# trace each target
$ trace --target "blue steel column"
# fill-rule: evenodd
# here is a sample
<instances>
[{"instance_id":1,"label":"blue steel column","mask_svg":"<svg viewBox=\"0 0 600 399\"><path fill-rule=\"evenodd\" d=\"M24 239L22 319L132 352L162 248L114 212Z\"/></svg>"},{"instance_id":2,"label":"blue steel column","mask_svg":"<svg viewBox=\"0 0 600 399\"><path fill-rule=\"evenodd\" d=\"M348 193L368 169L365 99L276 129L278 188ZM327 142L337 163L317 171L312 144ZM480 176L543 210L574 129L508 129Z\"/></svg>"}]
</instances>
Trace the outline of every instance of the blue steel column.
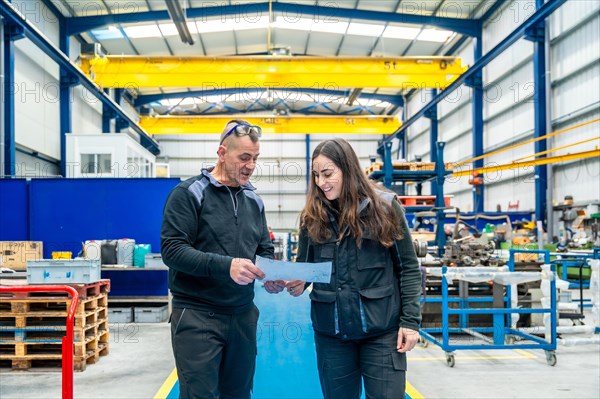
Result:
<instances>
[{"instance_id":1,"label":"blue steel column","mask_svg":"<svg viewBox=\"0 0 600 399\"><path fill-rule=\"evenodd\" d=\"M120 133L122 129L129 127L129 123L121 117L117 116L116 118L115 127L115 131L116 133ZM122 101L124 94L124 89L120 88L116 88L115 90L114 88L114 99L116 103L120 106L122 106Z\"/></svg>"},{"instance_id":2,"label":"blue steel column","mask_svg":"<svg viewBox=\"0 0 600 399\"><path fill-rule=\"evenodd\" d=\"M407 157L408 147L408 143L407 132L403 131L399 137L399 141L398 158L403 160L406 161ZM400 190L399 194L402 195L406 195L406 182L402 181L400 183ZM404 116L403 119L404 121Z\"/></svg>"},{"instance_id":3,"label":"blue steel column","mask_svg":"<svg viewBox=\"0 0 600 399\"><path fill-rule=\"evenodd\" d=\"M438 247L438 256L443 256L445 250L444 248L446 241L446 236L444 231L445 217L444 209L445 205L443 187L445 180L445 172L443 152L444 152L445 142L437 142L436 149L438 161L435 166L436 178L434 183L437 185L436 191L435 206L437 211L436 243Z\"/></svg>"},{"instance_id":4,"label":"blue steel column","mask_svg":"<svg viewBox=\"0 0 600 399\"><path fill-rule=\"evenodd\" d=\"M484 154L484 143L483 136L484 132L483 111L483 90L482 73L480 69L476 74L464 83L472 88L472 135L473 157L478 157ZM484 212L484 184L480 185L473 185L473 212ZM474 61L477 62L482 56L482 42L481 35L474 38ZM474 162L473 167L475 169L483 166L483 158Z\"/></svg>"},{"instance_id":5,"label":"blue steel column","mask_svg":"<svg viewBox=\"0 0 600 399\"><path fill-rule=\"evenodd\" d=\"M530 28L525 34L526 39L533 41L534 49L533 61L534 75L534 138L545 136L547 133L547 107L546 64L545 39L545 22L542 22ZM544 222L546 215L547 200L546 195L548 182L547 179L547 165L535 166L535 210L536 220ZM534 143L535 154L547 150L547 140L543 139ZM537 10L544 5L544 0L536 0ZM544 155L537 158L546 157Z\"/></svg>"},{"instance_id":6,"label":"blue steel column","mask_svg":"<svg viewBox=\"0 0 600 399\"><path fill-rule=\"evenodd\" d=\"M408 132L403 130L399 138L399 143L398 158L399 158L405 161L407 160L408 148ZM402 123L404 124L406 117L407 100L403 97L403 105L401 117L402 119ZM406 182L402 181L400 189L400 195L406 195Z\"/></svg>"},{"instance_id":7,"label":"blue steel column","mask_svg":"<svg viewBox=\"0 0 600 399\"><path fill-rule=\"evenodd\" d=\"M116 113L105 104L103 104L102 121L102 132L105 133L111 133L111 121L116 117ZM104 93L108 95L110 93L109 89L103 89Z\"/></svg>"},{"instance_id":8,"label":"blue steel column","mask_svg":"<svg viewBox=\"0 0 600 399\"><path fill-rule=\"evenodd\" d=\"M72 93L72 87L75 82L75 80L66 69L60 66L60 83L59 104L60 112L60 138L61 158L60 162L61 174L63 177L67 177L66 150L66 134L72 133L72 104L73 100ZM56 17L59 18L59 48L68 58L70 51L70 37L66 33L64 18Z\"/></svg>"},{"instance_id":9,"label":"blue steel column","mask_svg":"<svg viewBox=\"0 0 600 399\"><path fill-rule=\"evenodd\" d=\"M383 166L384 172L384 186L389 189L391 189L392 185L393 178L392 173L393 175L393 169L391 153L392 151L392 142L386 142L384 148Z\"/></svg>"},{"instance_id":10,"label":"blue steel column","mask_svg":"<svg viewBox=\"0 0 600 399\"><path fill-rule=\"evenodd\" d=\"M4 125L4 164L3 173L7 176L14 176L16 172L16 153L15 130L15 96L16 88L14 82L14 31L15 27L4 21L3 47L4 85L2 99L3 97Z\"/></svg>"},{"instance_id":11,"label":"blue steel column","mask_svg":"<svg viewBox=\"0 0 600 399\"><path fill-rule=\"evenodd\" d=\"M309 186L311 177L312 176L311 169L311 156L310 147L311 139L310 134L306 134L305 137L306 160L306 192L308 193Z\"/></svg>"},{"instance_id":12,"label":"blue steel column","mask_svg":"<svg viewBox=\"0 0 600 399\"><path fill-rule=\"evenodd\" d=\"M436 105L426 112L425 112L424 116L430 120L430 161L437 164L437 144L439 132L438 113L438 106ZM437 191L437 185L436 181L431 181L431 195L436 195ZM432 89L431 94L433 99L438 93L437 89Z\"/></svg>"}]
</instances>

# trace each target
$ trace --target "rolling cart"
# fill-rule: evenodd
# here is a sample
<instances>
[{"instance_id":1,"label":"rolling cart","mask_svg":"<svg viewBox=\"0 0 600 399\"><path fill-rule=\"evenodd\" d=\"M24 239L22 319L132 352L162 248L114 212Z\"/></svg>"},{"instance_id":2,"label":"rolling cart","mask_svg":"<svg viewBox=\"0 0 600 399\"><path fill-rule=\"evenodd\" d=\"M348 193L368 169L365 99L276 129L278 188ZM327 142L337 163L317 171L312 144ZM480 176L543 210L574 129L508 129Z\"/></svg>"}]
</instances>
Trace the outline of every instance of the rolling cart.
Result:
<instances>
[{"instance_id":1,"label":"rolling cart","mask_svg":"<svg viewBox=\"0 0 600 399\"><path fill-rule=\"evenodd\" d=\"M446 352L446 364L450 367L455 367L455 350L506 349L541 349L545 351L547 363L553 367L557 361L555 352L557 344L556 328L557 324L555 275L548 251L526 251L530 253L534 252L544 256L544 264L541 272L514 272L509 266L499 267L437 267L427 268L427 272L442 277L441 305L442 309L442 328L423 328L420 333L423 339L437 345ZM544 283L549 286L549 297L542 300L542 308L518 308L516 301L516 284L540 280ZM455 280L473 282L493 282L496 296L484 298L451 298L448 293L449 281ZM542 313L549 319L544 332L544 338L519 331L516 327L516 320L513 322L511 315ZM492 325L484 327L469 326L468 315L487 314L492 315ZM483 342L482 344L458 344L450 341L451 335L465 335ZM458 327L450 327L449 315L458 315L460 322ZM473 308L469 305L475 302L492 303L492 307L482 308ZM520 250L511 250L511 258L514 253ZM517 344L517 339L524 342ZM456 306L451 308L450 303Z\"/></svg>"}]
</instances>

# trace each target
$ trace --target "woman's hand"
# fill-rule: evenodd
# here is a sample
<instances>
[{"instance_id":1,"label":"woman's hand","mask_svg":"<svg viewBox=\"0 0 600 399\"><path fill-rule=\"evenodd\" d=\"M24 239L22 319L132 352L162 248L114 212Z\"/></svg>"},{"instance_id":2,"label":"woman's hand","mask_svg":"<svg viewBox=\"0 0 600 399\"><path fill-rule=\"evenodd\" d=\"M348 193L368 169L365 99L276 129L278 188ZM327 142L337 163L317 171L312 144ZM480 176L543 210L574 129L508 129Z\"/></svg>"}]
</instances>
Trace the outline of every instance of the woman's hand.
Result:
<instances>
[{"instance_id":1,"label":"woman's hand","mask_svg":"<svg viewBox=\"0 0 600 399\"><path fill-rule=\"evenodd\" d=\"M265 281L264 286L265 290L269 293L273 294L281 292L285 287L285 281L281 280L268 280L270 281Z\"/></svg>"},{"instance_id":2,"label":"woman's hand","mask_svg":"<svg viewBox=\"0 0 600 399\"><path fill-rule=\"evenodd\" d=\"M290 280L292 281L287 281L285 285L287 288L288 293L292 296L296 297L300 296L304 292L305 286L305 281L297 280Z\"/></svg>"},{"instance_id":3,"label":"woman's hand","mask_svg":"<svg viewBox=\"0 0 600 399\"><path fill-rule=\"evenodd\" d=\"M397 351L402 353L407 352L413 349L418 341L420 336L419 332L405 327L400 327L398 333L397 347Z\"/></svg>"}]
</instances>

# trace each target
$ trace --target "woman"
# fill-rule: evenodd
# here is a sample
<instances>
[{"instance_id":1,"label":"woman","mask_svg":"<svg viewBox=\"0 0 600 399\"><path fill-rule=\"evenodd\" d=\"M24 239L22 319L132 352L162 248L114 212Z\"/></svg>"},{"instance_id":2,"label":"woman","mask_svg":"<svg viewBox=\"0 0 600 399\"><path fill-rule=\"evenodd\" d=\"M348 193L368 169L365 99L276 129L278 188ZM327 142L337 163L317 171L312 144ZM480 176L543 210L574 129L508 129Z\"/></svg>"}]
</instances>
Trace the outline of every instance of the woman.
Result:
<instances>
[{"instance_id":1,"label":"woman","mask_svg":"<svg viewBox=\"0 0 600 399\"><path fill-rule=\"evenodd\" d=\"M404 398L405 385L406 353L414 347L419 337L420 311L419 301L421 282L420 271L404 215L393 193L380 191L370 182L361 168L357 156L347 141L341 139L325 140L317 146L312 157L312 172L306 204L301 214L299 243L297 260L304 262L334 262L330 284L314 283L311 293L311 315L315 336L318 370L324 399L358 399L361 394L361 378L363 379L367 398ZM294 296L300 296L308 284L295 280L287 283L287 291Z\"/></svg>"}]
</instances>

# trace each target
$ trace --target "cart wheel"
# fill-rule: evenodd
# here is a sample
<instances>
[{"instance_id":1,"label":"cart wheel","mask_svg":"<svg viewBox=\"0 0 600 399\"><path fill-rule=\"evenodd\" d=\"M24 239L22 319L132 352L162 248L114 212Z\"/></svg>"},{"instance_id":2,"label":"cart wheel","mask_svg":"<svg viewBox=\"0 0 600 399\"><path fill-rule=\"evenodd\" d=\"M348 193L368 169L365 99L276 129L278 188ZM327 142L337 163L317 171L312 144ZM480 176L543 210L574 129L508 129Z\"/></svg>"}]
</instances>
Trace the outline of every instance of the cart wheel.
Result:
<instances>
[{"instance_id":1,"label":"cart wheel","mask_svg":"<svg viewBox=\"0 0 600 399\"><path fill-rule=\"evenodd\" d=\"M557 362L557 358L555 353L552 351L548 351L547 350L546 355L547 364L551 366L555 366Z\"/></svg>"},{"instance_id":2,"label":"cart wheel","mask_svg":"<svg viewBox=\"0 0 600 399\"><path fill-rule=\"evenodd\" d=\"M429 341L426 339L422 337L419 338L420 342L419 342L421 347L423 348L427 348L429 345Z\"/></svg>"},{"instance_id":3,"label":"cart wheel","mask_svg":"<svg viewBox=\"0 0 600 399\"><path fill-rule=\"evenodd\" d=\"M509 345L514 345L516 342L516 338L514 336L510 335L509 334L506 338L506 344Z\"/></svg>"},{"instance_id":4,"label":"cart wheel","mask_svg":"<svg viewBox=\"0 0 600 399\"><path fill-rule=\"evenodd\" d=\"M451 353L447 353L446 356L446 363L448 367L454 367L455 363L455 358L454 354Z\"/></svg>"}]
</instances>

